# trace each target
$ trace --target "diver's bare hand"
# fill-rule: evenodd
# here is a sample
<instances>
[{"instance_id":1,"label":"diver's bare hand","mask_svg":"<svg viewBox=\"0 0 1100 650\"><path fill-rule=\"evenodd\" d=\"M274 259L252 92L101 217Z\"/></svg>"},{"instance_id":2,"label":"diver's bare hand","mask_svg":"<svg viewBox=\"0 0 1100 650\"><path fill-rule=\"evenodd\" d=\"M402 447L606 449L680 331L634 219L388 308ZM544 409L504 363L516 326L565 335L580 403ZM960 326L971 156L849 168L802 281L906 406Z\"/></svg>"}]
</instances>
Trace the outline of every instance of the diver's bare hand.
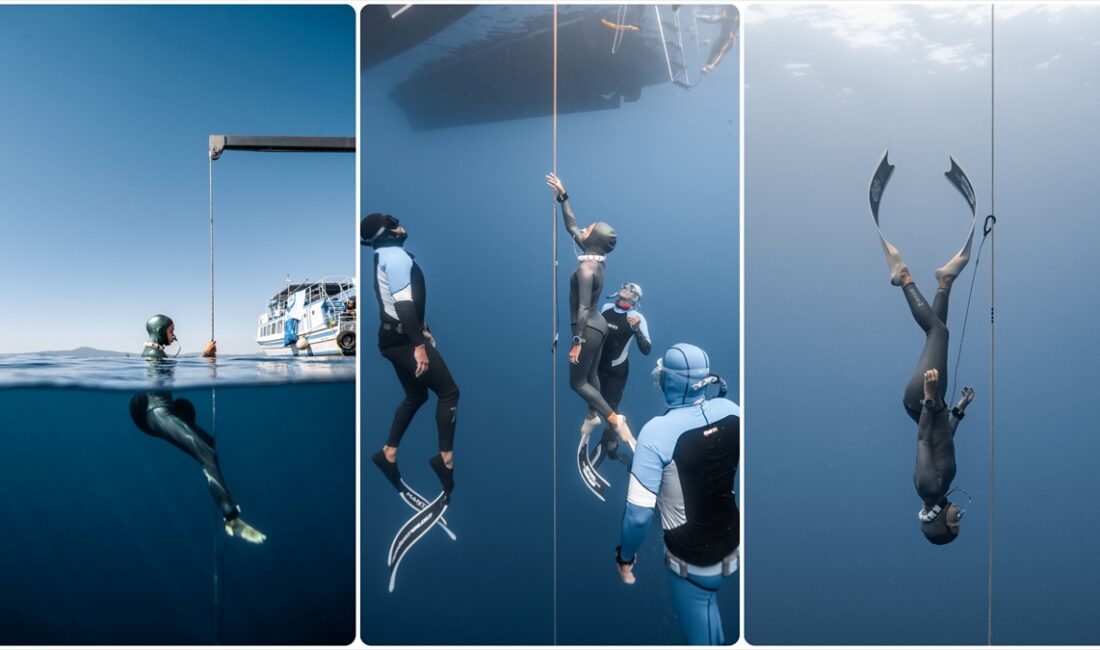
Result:
<instances>
[{"instance_id":1,"label":"diver's bare hand","mask_svg":"<svg viewBox=\"0 0 1100 650\"><path fill-rule=\"evenodd\" d=\"M957 406L961 410L963 410L971 403L975 396L975 392L973 388L969 386L964 386L961 392L961 397Z\"/></svg>"},{"instance_id":2,"label":"diver's bare hand","mask_svg":"<svg viewBox=\"0 0 1100 650\"><path fill-rule=\"evenodd\" d=\"M632 330L637 330L641 319L637 317L628 317L627 319L630 326Z\"/></svg>"},{"instance_id":3,"label":"diver's bare hand","mask_svg":"<svg viewBox=\"0 0 1100 650\"><path fill-rule=\"evenodd\" d=\"M209 340L204 349L202 355L204 357L215 357L217 352L215 340Z\"/></svg>"},{"instance_id":4,"label":"diver's bare hand","mask_svg":"<svg viewBox=\"0 0 1100 650\"><path fill-rule=\"evenodd\" d=\"M546 176L546 182L549 187L554 190L560 195L564 195L566 192L562 181L552 172Z\"/></svg>"},{"instance_id":5,"label":"diver's bare hand","mask_svg":"<svg viewBox=\"0 0 1100 650\"><path fill-rule=\"evenodd\" d=\"M425 344L419 344L414 349L414 359L417 365L414 373L417 378L427 372L429 365L428 355L427 354Z\"/></svg>"},{"instance_id":6,"label":"diver's bare hand","mask_svg":"<svg viewBox=\"0 0 1100 650\"><path fill-rule=\"evenodd\" d=\"M575 365L579 364L579 357L581 350L581 344L573 344L570 350L568 357L571 364Z\"/></svg>"}]
</instances>

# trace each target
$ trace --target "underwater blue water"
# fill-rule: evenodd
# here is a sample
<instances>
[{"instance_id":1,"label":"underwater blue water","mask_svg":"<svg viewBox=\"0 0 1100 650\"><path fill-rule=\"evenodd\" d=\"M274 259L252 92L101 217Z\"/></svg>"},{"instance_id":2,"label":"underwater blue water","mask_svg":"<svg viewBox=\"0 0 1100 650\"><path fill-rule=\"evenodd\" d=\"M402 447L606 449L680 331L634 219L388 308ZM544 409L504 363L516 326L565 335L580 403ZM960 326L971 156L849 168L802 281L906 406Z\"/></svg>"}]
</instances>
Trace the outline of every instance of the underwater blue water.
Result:
<instances>
[{"instance_id":1,"label":"underwater blue water","mask_svg":"<svg viewBox=\"0 0 1100 650\"><path fill-rule=\"evenodd\" d=\"M1100 568L1093 555L1100 524L1095 505L1097 439L1092 414L1098 304L1091 274L1099 230L1093 208L1100 199L1090 156L1100 142L1094 116L1100 96L1091 80L1097 54L1078 39L1094 32L1100 12L1077 7L1055 21L1041 11L1002 21L998 7L996 105L996 375L989 383L991 244L982 255L956 384L973 384L977 396L956 436L957 484L974 496L957 541L937 548L921 536L915 515L920 505L912 484L916 430L899 403L923 341L898 288L892 287L867 206L867 187L875 162L887 145L897 167L882 204L882 228L903 253L923 294L934 293L933 271L960 248L969 219L964 202L942 178L952 154L966 167L977 193L979 227L990 210L989 67L976 66L960 74L920 75L909 56L854 49L802 24L771 22L757 26L748 11L746 51L746 342L745 559L747 640L755 644L986 644L989 600L990 407L995 387L995 459L992 610L994 644L1097 644ZM945 47L971 43L975 54L989 54L989 22L947 21L928 29L930 9L910 7L916 31ZM954 372L974 259L951 292L949 371ZM793 60L814 64L810 84L782 67ZM844 104L834 99L840 85L853 90ZM1036 65L1062 51L1061 66Z\"/></svg>"},{"instance_id":2,"label":"underwater blue water","mask_svg":"<svg viewBox=\"0 0 1100 650\"><path fill-rule=\"evenodd\" d=\"M391 86L436 50L426 45L363 73L363 211L393 213L410 232L406 245L424 271L427 287L427 320L461 392L455 445L455 494L446 516L457 542L433 530L405 557L394 593L387 593L386 553L395 531L412 514L368 459L385 441L394 409L403 395L390 363L374 351L374 300L363 312L365 350L361 353L362 509L362 639L369 644L680 644L683 639L668 598L657 522L640 553L635 587L620 584L614 562L628 478L624 467L605 463L603 472L613 485L602 504L581 483L573 460L585 407L568 387L565 343L551 357L552 321L558 317L562 341L569 341L568 279L575 265L574 253L543 179L552 164L550 116L415 132L388 97ZM649 375L659 353L681 340L704 346L735 399L738 389L738 61L735 52L690 92L667 83L645 88L639 101L608 111L558 115L558 168L581 224L603 219L618 229L618 247L607 259L606 293L629 281L641 283L655 353L646 359L634 348L631 375L621 408L636 434L647 419L661 413L663 402ZM434 494L439 484L425 461L437 451L433 396L418 414L402 442L399 460L403 475L419 492ZM450 44L458 39L452 30L510 26L550 12L550 7L481 7L437 38ZM739 638L737 577L725 583L718 597L728 643ZM553 231L559 236L559 291L555 305L551 293ZM361 278L373 277L372 249L362 248ZM552 364L557 364L557 412L553 405ZM617 6L604 11L613 20Z\"/></svg>"},{"instance_id":3,"label":"underwater blue water","mask_svg":"<svg viewBox=\"0 0 1100 650\"><path fill-rule=\"evenodd\" d=\"M130 419L129 400L147 385L95 387L96 383L131 360L81 359L79 372L65 366L75 363L38 358L47 369L15 368L7 357L0 397L0 471L5 489L0 490L0 576L0 644L31 644L347 644L355 637L355 463L354 382L347 379L298 384L295 370L283 375L280 383L256 380L264 373L258 360L219 360L218 365L234 381L214 387L183 370L181 385L158 387L195 404L198 425L215 434L223 476L241 506L243 518L268 536L264 545L256 546L226 536L199 465L167 442L142 433ZM66 375L66 386L50 386L32 376L55 371ZM220 578L220 607L215 600L215 572ZM21 386L9 380L13 372L25 383Z\"/></svg>"}]
</instances>

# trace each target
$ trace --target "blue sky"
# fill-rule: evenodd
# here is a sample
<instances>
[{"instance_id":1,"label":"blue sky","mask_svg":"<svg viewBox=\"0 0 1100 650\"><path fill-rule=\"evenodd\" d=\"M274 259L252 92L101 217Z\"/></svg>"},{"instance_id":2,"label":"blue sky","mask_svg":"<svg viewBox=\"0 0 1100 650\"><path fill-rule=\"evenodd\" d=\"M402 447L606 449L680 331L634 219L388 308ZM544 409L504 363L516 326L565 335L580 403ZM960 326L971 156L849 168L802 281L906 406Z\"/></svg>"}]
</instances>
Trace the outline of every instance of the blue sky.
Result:
<instances>
[{"instance_id":1,"label":"blue sky","mask_svg":"<svg viewBox=\"0 0 1100 650\"><path fill-rule=\"evenodd\" d=\"M355 133L355 13L347 6L289 7L34 7L0 6L0 80L6 97L0 104L0 217L4 226L0 246L0 271L14 289L0 332L0 353L69 348L85 345L125 351L141 349L145 319L158 311L174 317L184 351L198 351L210 332L207 138L210 134L347 136ZM253 353L257 317L287 275L296 279L355 273L355 162L352 154L271 154L228 152L214 166L216 241L216 333L221 351Z\"/></svg>"},{"instance_id":2,"label":"blue sky","mask_svg":"<svg viewBox=\"0 0 1100 650\"><path fill-rule=\"evenodd\" d=\"M914 516L920 505L912 484L916 429L899 402L923 341L898 288L892 287L867 206L867 184L884 148L897 168L883 199L882 228L903 253L918 285L929 296L934 290L933 271L960 248L970 217L963 201L943 177L951 154L966 168L977 192L979 222L990 210L990 6L792 6L751 7L745 19L745 171L746 631L750 643L983 644L986 640L990 418L990 250L987 246L978 274L957 382L974 385L978 396L957 436L957 481L975 497L957 542L934 548L921 537ZM1091 274L1100 227L1094 153L1100 145L1098 71L1100 62L1100 7L999 6L996 15L996 463L994 544L994 643L1097 643L1100 629L1081 613L1100 606L1093 587L1100 576L1092 548L1100 530L1094 499L1097 445L1091 408L1097 386L1090 365L1100 351L1094 329L1100 310ZM973 261L952 293L950 370L956 361ZM934 602L935 625L925 616Z\"/></svg>"}]
</instances>

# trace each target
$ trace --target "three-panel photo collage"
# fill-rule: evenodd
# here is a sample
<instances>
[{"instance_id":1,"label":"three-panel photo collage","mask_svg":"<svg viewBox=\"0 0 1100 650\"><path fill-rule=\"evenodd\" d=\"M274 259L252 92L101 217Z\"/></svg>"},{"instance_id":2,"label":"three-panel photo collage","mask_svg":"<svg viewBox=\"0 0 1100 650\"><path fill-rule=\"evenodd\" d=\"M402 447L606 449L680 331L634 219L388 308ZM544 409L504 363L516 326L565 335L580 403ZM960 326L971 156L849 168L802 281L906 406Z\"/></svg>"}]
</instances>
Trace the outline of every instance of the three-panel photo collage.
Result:
<instances>
[{"instance_id":1,"label":"three-panel photo collage","mask_svg":"<svg viewBox=\"0 0 1100 650\"><path fill-rule=\"evenodd\" d=\"M12 281L12 308L0 326L0 647L353 646L1100 647L1100 507L1095 498L1100 432L1091 403L1100 387L1100 294L1092 277L1100 234L1100 4L769 1L725 4L0 4L0 271Z\"/></svg>"}]
</instances>

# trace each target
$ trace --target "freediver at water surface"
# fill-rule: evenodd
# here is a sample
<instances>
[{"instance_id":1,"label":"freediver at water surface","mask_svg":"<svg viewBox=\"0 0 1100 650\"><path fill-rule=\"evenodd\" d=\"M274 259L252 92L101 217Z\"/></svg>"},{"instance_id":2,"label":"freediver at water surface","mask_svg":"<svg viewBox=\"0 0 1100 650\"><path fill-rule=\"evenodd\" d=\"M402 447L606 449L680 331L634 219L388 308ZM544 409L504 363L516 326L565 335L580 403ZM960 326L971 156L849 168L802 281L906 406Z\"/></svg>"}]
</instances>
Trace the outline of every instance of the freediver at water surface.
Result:
<instances>
[{"instance_id":1,"label":"freediver at water surface","mask_svg":"<svg viewBox=\"0 0 1100 650\"><path fill-rule=\"evenodd\" d=\"M388 438L382 448L372 456L372 460L406 503L418 512L398 531L390 550L390 592L394 589L396 572L401 560L414 544L436 524L454 540L454 535L447 527L443 515L449 504L454 487L453 450L459 390L436 346L436 342L425 323L426 291L423 273L411 254L403 249L408 233L392 215L373 213L361 220L361 245L372 247L375 291L379 306L380 326L378 335L381 354L392 364L406 396L395 411ZM402 478L397 465L398 447L415 414L428 399L429 389L437 395L436 419L439 453L428 461L441 483L442 491L436 499L430 502L411 488Z\"/></svg>"},{"instance_id":2,"label":"freediver at water surface","mask_svg":"<svg viewBox=\"0 0 1100 650\"><path fill-rule=\"evenodd\" d=\"M190 401L182 398L174 400L169 391L151 391L133 396L130 405L130 414L136 426L146 434L164 439L191 457L201 465L209 489L223 516L227 534L259 545L267 537L240 518L240 507L229 491L226 481L222 475L215 447L215 438L197 425L195 408ZM147 320L146 327L149 336L141 356L152 364L169 364L173 362L164 351L166 347L176 341L174 323L166 316L158 314ZM216 343L211 339L204 348L203 356L211 359L216 356ZM170 366L160 365L153 368L155 372L171 373Z\"/></svg>"},{"instance_id":3,"label":"freediver at water surface","mask_svg":"<svg viewBox=\"0 0 1100 650\"><path fill-rule=\"evenodd\" d=\"M578 225L563 183L553 172L546 176L546 184L556 192L556 198L561 207L565 228L584 253L577 257L578 264L570 278L570 317L572 340L568 356L570 364L570 387L587 403L588 411L581 428L581 438L578 450L578 469L588 488L602 500L609 483L592 469L588 456L588 439L592 430L601 423L601 414L623 442L633 449L636 442L623 416L615 412L601 394L598 372L602 349L608 332L607 321L597 307L603 291L606 257L617 245L617 233L608 223L597 221L582 229Z\"/></svg>"},{"instance_id":4,"label":"freediver at water surface","mask_svg":"<svg viewBox=\"0 0 1100 650\"><path fill-rule=\"evenodd\" d=\"M883 190L893 171L885 153L872 181L870 194L872 213L890 270L892 285L901 287L913 318L925 333L926 339L915 369L904 391L903 406L917 425L917 456L913 479L916 490L924 504L918 513L922 533L932 544L941 545L952 542L958 537L963 510L947 498L956 473L954 433L974 395L973 387L965 386L956 405L949 409L946 402L948 343L949 335L947 324L949 296L952 285L969 261L974 231L973 225L961 250L949 261L935 272L938 287L931 307L919 291L898 249L885 238L879 226L878 209ZM946 176L972 204L973 194L965 175L952 160L952 169Z\"/></svg>"},{"instance_id":5,"label":"freediver at water surface","mask_svg":"<svg viewBox=\"0 0 1100 650\"><path fill-rule=\"evenodd\" d=\"M613 410L618 411L629 374L629 354L631 342L636 341L638 349L645 355L650 355L652 344L645 316L637 309L643 294L641 286L632 282L623 283L616 293L609 295L614 301L603 305L601 312L607 324L608 330L597 371L601 394ZM620 450L616 434L609 428L605 428L601 440L590 455L590 463L597 469L606 457L618 460L629 467L631 456L629 450Z\"/></svg>"},{"instance_id":6,"label":"freediver at water surface","mask_svg":"<svg viewBox=\"0 0 1100 650\"><path fill-rule=\"evenodd\" d=\"M649 529L655 507L660 511L670 592L675 612L688 645L717 645L725 643L716 596L723 579L737 570L740 541L739 515L734 490L740 447L740 408L726 397L726 383L710 369L709 356L697 346L679 343L668 349L654 371L669 411L645 424L638 436L621 528L621 542L614 552L621 580L628 585L636 584L633 572L637 553ZM717 397L708 398L705 391L711 383L719 386Z\"/></svg>"}]
</instances>

